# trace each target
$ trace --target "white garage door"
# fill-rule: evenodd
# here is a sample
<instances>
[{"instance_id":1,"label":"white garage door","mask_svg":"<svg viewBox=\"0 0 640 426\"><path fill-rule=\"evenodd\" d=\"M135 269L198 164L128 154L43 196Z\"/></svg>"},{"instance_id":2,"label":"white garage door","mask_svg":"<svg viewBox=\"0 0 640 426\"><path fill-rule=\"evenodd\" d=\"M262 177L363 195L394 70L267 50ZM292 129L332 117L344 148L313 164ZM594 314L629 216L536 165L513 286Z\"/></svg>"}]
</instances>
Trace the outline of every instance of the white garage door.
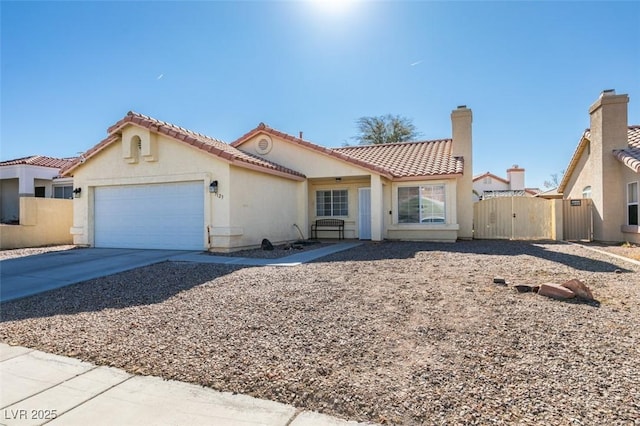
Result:
<instances>
[{"instance_id":1,"label":"white garage door","mask_svg":"<svg viewBox=\"0 0 640 426\"><path fill-rule=\"evenodd\" d=\"M201 250L204 248L204 193L202 181L177 183L99 187L95 188L94 217L95 247Z\"/></svg>"}]
</instances>

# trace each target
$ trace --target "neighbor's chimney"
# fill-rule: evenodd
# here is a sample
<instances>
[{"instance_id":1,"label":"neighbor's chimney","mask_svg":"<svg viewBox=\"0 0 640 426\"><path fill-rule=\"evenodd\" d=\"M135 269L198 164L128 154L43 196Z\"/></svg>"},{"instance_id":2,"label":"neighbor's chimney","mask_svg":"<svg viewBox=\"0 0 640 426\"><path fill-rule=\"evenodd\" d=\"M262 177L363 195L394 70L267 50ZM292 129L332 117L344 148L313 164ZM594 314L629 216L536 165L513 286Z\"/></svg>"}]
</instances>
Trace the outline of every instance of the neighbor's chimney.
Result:
<instances>
[{"instance_id":1,"label":"neighbor's chimney","mask_svg":"<svg viewBox=\"0 0 640 426\"><path fill-rule=\"evenodd\" d=\"M507 178L509 181L509 185L511 190L525 190L525 169L521 168L517 165L513 165L511 168L507 169Z\"/></svg>"}]
</instances>

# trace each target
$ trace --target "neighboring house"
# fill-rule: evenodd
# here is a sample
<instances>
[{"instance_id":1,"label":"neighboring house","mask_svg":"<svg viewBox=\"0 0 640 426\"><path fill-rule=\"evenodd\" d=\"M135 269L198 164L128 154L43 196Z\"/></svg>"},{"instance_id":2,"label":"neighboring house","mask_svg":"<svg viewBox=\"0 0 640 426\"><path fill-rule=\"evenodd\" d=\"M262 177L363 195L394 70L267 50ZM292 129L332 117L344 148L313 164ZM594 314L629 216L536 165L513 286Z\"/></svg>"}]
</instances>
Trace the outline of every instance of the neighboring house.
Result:
<instances>
[{"instance_id":1,"label":"neighboring house","mask_svg":"<svg viewBox=\"0 0 640 426\"><path fill-rule=\"evenodd\" d=\"M540 191L535 188L525 188L525 169L521 168L517 165L513 165L511 168L507 169L507 175L506 179L495 175L489 172L473 177L473 201L475 202L484 199L502 196L533 196Z\"/></svg>"},{"instance_id":2,"label":"neighboring house","mask_svg":"<svg viewBox=\"0 0 640 426\"><path fill-rule=\"evenodd\" d=\"M563 198L562 194L558 193L557 188L552 188L545 191L541 191L536 194L535 193L535 197L547 199L561 199Z\"/></svg>"},{"instance_id":3,"label":"neighboring house","mask_svg":"<svg viewBox=\"0 0 640 426\"><path fill-rule=\"evenodd\" d=\"M66 198L72 198L73 180L69 178L59 178L60 170L72 163L73 158L54 158L37 155L33 156L0 162L0 223L17 224L20 216L19 203L20 197Z\"/></svg>"},{"instance_id":4,"label":"neighboring house","mask_svg":"<svg viewBox=\"0 0 640 426\"><path fill-rule=\"evenodd\" d=\"M345 220L345 237L374 240L399 239L449 241L472 237L472 169L471 110L463 106L451 112L453 134L451 139L384 145L348 147L333 149L320 146L261 124L231 144L133 112L108 129L108 136L64 170L63 175L74 177L74 186L81 190L79 198L75 198L73 236L76 244L100 247L161 248L222 251L259 245L264 237L275 243L309 237L310 224L318 218L337 218ZM320 237L338 237L336 232L323 232Z\"/></svg>"},{"instance_id":5,"label":"neighboring house","mask_svg":"<svg viewBox=\"0 0 640 426\"><path fill-rule=\"evenodd\" d=\"M571 159L558 188L564 199L591 198L593 203L593 227L594 239L598 241L615 242L625 241L640 243L640 231L638 213L638 202L640 194L640 126L636 125L628 126L628 95L624 94L616 95L614 90L607 90L589 107L590 121L590 128L585 130Z\"/></svg>"}]
</instances>

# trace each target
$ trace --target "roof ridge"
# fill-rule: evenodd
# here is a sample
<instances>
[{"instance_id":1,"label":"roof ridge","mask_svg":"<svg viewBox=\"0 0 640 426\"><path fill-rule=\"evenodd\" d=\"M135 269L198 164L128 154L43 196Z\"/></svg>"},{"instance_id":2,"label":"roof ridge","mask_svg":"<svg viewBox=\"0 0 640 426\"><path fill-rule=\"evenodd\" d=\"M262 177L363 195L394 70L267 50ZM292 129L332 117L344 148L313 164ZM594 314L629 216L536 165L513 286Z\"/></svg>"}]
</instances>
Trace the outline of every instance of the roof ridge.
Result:
<instances>
[{"instance_id":1,"label":"roof ridge","mask_svg":"<svg viewBox=\"0 0 640 426\"><path fill-rule=\"evenodd\" d=\"M205 134L191 130L173 123L157 119L150 116L133 111L129 111L126 116L135 116L157 123L161 125L170 127L195 136L222 143L226 145L230 145L229 144L221 140Z\"/></svg>"},{"instance_id":2,"label":"roof ridge","mask_svg":"<svg viewBox=\"0 0 640 426\"><path fill-rule=\"evenodd\" d=\"M441 138L439 139L425 140L415 141L397 142L387 143L373 144L345 146L344 147L330 148L331 149L342 149L359 148L363 148L383 146L413 145L429 143L442 142L452 141L452 138Z\"/></svg>"}]
</instances>

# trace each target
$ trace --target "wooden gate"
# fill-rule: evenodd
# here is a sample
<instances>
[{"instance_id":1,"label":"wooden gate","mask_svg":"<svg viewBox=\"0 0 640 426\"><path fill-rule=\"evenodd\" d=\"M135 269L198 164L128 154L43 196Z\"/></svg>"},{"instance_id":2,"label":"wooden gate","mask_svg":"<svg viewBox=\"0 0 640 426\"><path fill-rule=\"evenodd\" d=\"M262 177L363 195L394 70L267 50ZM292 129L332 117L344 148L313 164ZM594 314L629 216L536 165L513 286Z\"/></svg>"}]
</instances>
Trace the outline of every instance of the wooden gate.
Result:
<instances>
[{"instance_id":1,"label":"wooden gate","mask_svg":"<svg viewBox=\"0 0 640 426\"><path fill-rule=\"evenodd\" d=\"M593 222L592 199L575 199L573 200L563 200L563 239L570 241L593 241Z\"/></svg>"},{"instance_id":2,"label":"wooden gate","mask_svg":"<svg viewBox=\"0 0 640 426\"><path fill-rule=\"evenodd\" d=\"M553 200L529 197L497 197L480 201L474 204L474 239L504 239L537 240L554 239L553 220Z\"/></svg>"}]
</instances>

